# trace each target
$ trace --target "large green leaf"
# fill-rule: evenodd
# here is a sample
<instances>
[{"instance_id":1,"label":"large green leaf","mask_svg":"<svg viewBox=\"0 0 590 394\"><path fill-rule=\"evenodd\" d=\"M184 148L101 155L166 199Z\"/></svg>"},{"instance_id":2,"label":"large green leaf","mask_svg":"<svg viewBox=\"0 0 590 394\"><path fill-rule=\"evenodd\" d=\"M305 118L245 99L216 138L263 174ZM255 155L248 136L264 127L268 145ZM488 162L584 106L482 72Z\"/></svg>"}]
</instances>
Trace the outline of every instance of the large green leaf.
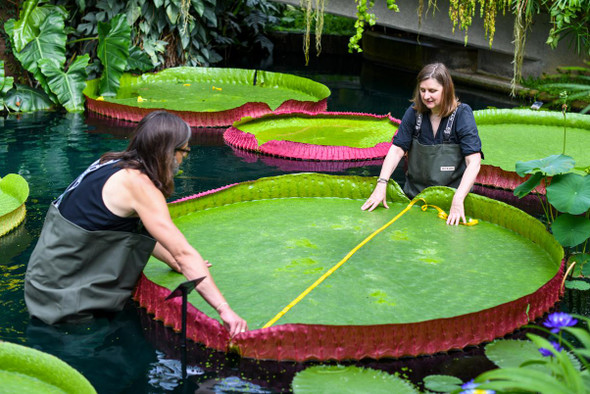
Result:
<instances>
[{"instance_id":1,"label":"large green leaf","mask_svg":"<svg viewBox=\"0 0 590 394\"><path fill-rule=\"evenodd\" d=\"M55 104L52 100L44 91L26 86L17 84L15 89L10 90L5 97L5 103L6 107L13 111L20 112L30 112L53 109Z\"/></svg>"},{"instance_id":2,"label":"large green leaf","mask_svg":"<svg viewBox=\"0 0 590 394\"><path fill-rule=\"evenodd\" d=\"M0 217L15 210L25 202L29 195L29 186L26 180L21 176L17 174L7 174L6 176L0 179Z\"/></svg>"},{"instance_id":3,"label":"large green leaf","mask_svg":"<svg viewBox=\"0 0 590 394\"><path fill-rule=\"evenodd\" d=\"M527 195L540 184L541 181L544 177L541 172L536 172L524 182L514 189L513 194L518 197L521 198Z\"/></svg>"},{"instance_id":4,"label":"large green leaf","mask_svg":"<svg viewBox=\"0 0 590 394\"><path fill-rule=\"evenodd\" d=\"M551 229L556 240L564 247L573 247L580 244L590 237L590 221L588 218L581 216L575 216L568 214L562 214L553 222Z\"/></svg>"},{"instance_id":5,"label":"large green leaf","mask_svg":"<svg viewBox=\"0 0 590 394\"><path fill-rule=\"evenodd\" d=\"M552 176L569 172L574 168L575 161L572 157L564 155L553 155L541 159L524 162L520 161L516 162L516 171L518 175L523 176L527 174L532 174L540 172L545 176Z\"/></svg>"},{"instance_id":6,"label":"large green leaf","mask_svg":"<svg viewBox=\"0 0 590 394\"><path fill-rule=\"evenodd\" d=\"M462 380L454 376L446 375L428 375L423 380L425 389L436 392L450 392L461 389L461 386L463 382Z\"/></svg>"},{"instance_id":7,"label":"large green leaf","mask_svg":"<svg viewBox=\"0 0 590 394\"><path fill-rule=\"evenodd\" d=\"M582 176L578 174L570 173L563 175L556 175L552 180L551 184L547 188L547 199L558 211L569 213L573 215L578 215L587 212L590 208L590 175Z\"/></svg>"},{"instance_id":8,"label":"large green leaf","mask_svg":"<svg viewBox=\"0 0 590 394\"><path fill-rule=\"evenodd\" d=\"M54 356L35 349L16 344L0 341L0 380L2 384L0 390L7 393L66 393L71 394L86 393L90 394L97 393L88 380L80 373L65 362Z\"/></svg>"},{"instance_id":9,"label":"large green leaf","mask_svg":"<svg viewBox=\"0 0 590 394\"><path fill-rule=\"evenodd\" d=\"M538 348L533 342L525 340L511 340L501 339L490 343L485 346L485 351L486 357L500 368L513 368L520 367L523 362L532 360L539 361L546 361L545 357L540 353ZM527 367L542 371L546 373L550 373L550 369L545 364L534 364Z\"/></svg>"},{"instance_id":10,"label":"large green leaf","mask_svg":"<svg viewBox=\"0 0 590 394\"><path fill-rule=\"evenodd\" d=\"M0 59L0 109L1 111L4 105L4 97L9 90L12 89L14 78L12 77L7 77L5 76L4 65L4 61Z\"/></svg>"},{"instance_id":11,"label":"large green leaf","mask_svg":"<svg viewBox=\"0 0 590 394\"><path fill-rule=\"evenodd\" d=\"M39 27L39 34L33 38L23 50L15 54L15 55L27 71L31 72L47 93L50 94L50 90L45 77L40 70L38 66L38 61L45 58L51 59L56 63L63 67L66 59L65 54L66 35L64 31L64 19L62 15L58 14L49 14Z\"/></svg>"},{"instance_id":12,"label":"large green leaf","mask_svg":"<svg viewBox=\"0 0 590 394\"><path fill-rule=\"evenodd\" d=\"M129 53L128 62L126 71L138 71L145 72L151 70L154 66L149 56L137 46L130 47Z\"/></svg>"},{"instance_id":13,"label":"large green leaf","mask_svg":"<svg viewBox=\"0 0 590 394\"><path fill-rule=\"evenodd\" d=\"M354 366L330 365L321 365L308 368L296 374L292 383L293 394L312 394L320 393L325 394L364 393L362 392L376 394L380 393L389 394L394 393L398 394L415 393L419 392L409 381L387 373L383 371L367 368L361 368Z\"/></svg>"},{"instance_id":14,"label":"large green leaf","mask_svg":"<svg viewBox=\"0 0 590 394\"><path fill-rule=\"evenodd\" d=\"M84 112L84 97L82 93L86 85L86 80L87 76L86 67L90 59L88 53L82 56L78 56L65 73L52 59L43 59L39 61L39 66L46 77L49 86L52 92L57 96L60 103L69 112Z\"/></svg>"},{"instance_id":15,"label":"large green leaf","mask_svg":"<svg viewBox=\"0 0 590 394\"><path fill-rule=\"evenodd\" d=\"M97 55L102 63L103 67L103 73L100 80L99 87L99 94L103 96L115 96L120 85L119 81L127 66L128 61L131 30L124 14L119 14L108 23L98 22L99 43L97 51Z\"/></svg>"},{"instance_id":16,"label":"large green leaf","mask_svg":"<svg viewBox=\"0 0 590 394\"><path fill-rule=\"evenodd\" d=\"M490 389L502 392L533 392L543 394L578 394L565 386L561 381L547 373L527 368L502 368L486 372L478 376L474 381L480 384L478 390Z\"/></svg>"}]
</instances>

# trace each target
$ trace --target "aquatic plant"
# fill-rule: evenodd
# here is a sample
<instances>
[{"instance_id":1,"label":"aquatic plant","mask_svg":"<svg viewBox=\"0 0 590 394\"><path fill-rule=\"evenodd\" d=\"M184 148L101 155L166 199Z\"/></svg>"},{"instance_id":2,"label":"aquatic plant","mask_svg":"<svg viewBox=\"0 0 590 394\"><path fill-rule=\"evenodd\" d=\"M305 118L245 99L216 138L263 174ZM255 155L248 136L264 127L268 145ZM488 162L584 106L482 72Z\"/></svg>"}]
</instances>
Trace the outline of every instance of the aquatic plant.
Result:
<instances>
[{"instance_id":1,"label":"aquatic plant","mask_svg":"<svg viewBox=\"0 0 590 394\"><path fill-rule=\"evenodd\" d=\"M24 219L26 214L25 203L29 195L29 186L26 180L21 176L17 174L8 174L0 179L0 236L4 235L19 225Z\"/></svg>"},{"instance_id":2,"label":"aquatic plant","mask_svg":"<svg viewBox=\"0 0 590 394\"><path fill-rule=\"evenodd\" d=\"M478 376L474 381L480 384L477 388L511 392L518 391L535 392L543 394L566 393L581 393L590 391L590 367L587 358L590 353L590 334L587 328L590 319L584 316L563 314L557 311L558 317L551 313L547 319L552 325L557 322L555 329L549 331L539 327L532 327L544 332L550 336L546 338L536 334L528 333L527 336L537 349L542 358L530 353L530 348L525 351L520 351L512 347L506 356L518 361L509 366L497 361L493 360L500 368L486 372ZM585 328L571 326L573 322L581 319L585 324ZM488 347L495 346L493 342L485 348L488 356ZM498 340L497 344L511 340ZM565 333L569 339L565 339Z\"/></svg>"},{"instance_id":3,"label":"aquatic plant","mask_svg":"<svg viewBox=\"0 0 590 394\"><path fill-rule=\"evenodd\" d=\"M295 375L291 384L294 394L309 394L322 393L327 394L332 393L336 394L368 392L373 393L382 393L415 394L419 393L416 387L408 380L402 377L371 368L362 368L354 366L332 365L319 365L306 368Z\"/></svg>"},{"instance_id":4,"label":"aquatic plant","mask_svg":"<svg viewBox=\"0 0 590 394\"><path fill-rule=\"evenodd\" d=\"M6 22L4 27L10 39L14 54L24 68L33 75L39 86L53 103L58 103L70 112L84 112L84 98L82 94L87 76L86 68L89 64L90 58L88 54L78 55L66 62L66 49L67 31L64 26L69 13L62 7L44 3L38 0L27 0L22 5L18 20L10 19ZM101 94L115 94L118 87L118 80L128 64L130 39L130 28L127 24L124 15L118 15L105 24L99 23L98 48L98 57L102 65ZM31 93L20 97L22 101L10 109L23 112L37 109L24 101L33 101L35 96ZM20 88L21 92L28 89Z\"/></svg>"},{"instance_id":5,"label":"aquatic plant","mask_svg":"<svg viewBox=\"0 0 590 394\"><path fill-rule=\"evenodd\" d=\"M546 186L546 198L542 198L536 190L544 210L546 222L556 239L563 247L572 249L567 258L568 266L566 276L573 270L576 264L586 265L590 257L587 253L590 237L590 169L586 167L584 175L572 172L575 162L571 157L564 155L553 155L543 159L516 163L516 171L520 176L531 175L529 179L524 182L514 190L514 194L521 198L527 195L537 188L543 182ZM583 271L577 270L578 274Z\"/></svg>"},{"instance_id":6,"label":"aquatic plant","mask_svg":"<svg viewBox=\"0 0 590 394\"><path fill-rule=\"evenodd\" d=\"M525 334L529 340L499 339L485 345L485 356L499 368L485 372L465 384L457 377L446 375L429 375L424 380L424 387L435 392L465 393L472 389L479 393L490 392L533 392L544 394L590 392L590 375L588 359L590 352L590 333L587 328L590 321L587 317L559 312L555 312L548 315L543 325L552 328L550 331L542 326L524 326L542 332L543 336L531 333ZM578 321L583 321L585 328L575 327Z\"/></svg>"},{"instance_id":7,"label":"aquatic plant","mask_svg":"<svg viewBox=\"0 0 590 394\"><path fill-rule=\"evenodd\" d=\"M47 353L28 347L8 342L0 341L0 380L2 384L2 392L11 393L57 393L78 394L83 393L88 394L97 393L90 383L82 374L60 359Z\"/></svg>"}]
</instances>

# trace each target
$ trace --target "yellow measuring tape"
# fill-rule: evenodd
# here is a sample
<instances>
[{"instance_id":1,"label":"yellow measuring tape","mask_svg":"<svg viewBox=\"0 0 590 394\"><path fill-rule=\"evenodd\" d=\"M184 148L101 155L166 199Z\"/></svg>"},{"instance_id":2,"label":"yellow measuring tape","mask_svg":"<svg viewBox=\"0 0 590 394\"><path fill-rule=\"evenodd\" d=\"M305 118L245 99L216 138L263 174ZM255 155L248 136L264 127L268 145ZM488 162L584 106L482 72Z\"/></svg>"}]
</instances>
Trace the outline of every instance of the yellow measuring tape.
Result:
<instances>
[{"instance_id":1,"label":"yellow measuring tape","mask_svg":"<svg viewBox=\"0 0 590 394\"><path fill-rule=\"evenodd\" d=\"M274 317L261 328L267 328L274 324L277 321L316 287L341 266L355 253L379 233L388 227L408 211L410 210L413 205L419 201L421 201L425 204L420 208L425 211L430 207L437 209L439 218L447 220L446 219L448 215L439 207L432 205L428 205L426 201L422 198L417 198L419 199L412 200L409 205L391 220L380 228L372 233L347 254L344 258L326 272ZM477 220L470 219L467 223L460 222L463 224L471 226L477 224Z\"/></svg>"}]
</instances>

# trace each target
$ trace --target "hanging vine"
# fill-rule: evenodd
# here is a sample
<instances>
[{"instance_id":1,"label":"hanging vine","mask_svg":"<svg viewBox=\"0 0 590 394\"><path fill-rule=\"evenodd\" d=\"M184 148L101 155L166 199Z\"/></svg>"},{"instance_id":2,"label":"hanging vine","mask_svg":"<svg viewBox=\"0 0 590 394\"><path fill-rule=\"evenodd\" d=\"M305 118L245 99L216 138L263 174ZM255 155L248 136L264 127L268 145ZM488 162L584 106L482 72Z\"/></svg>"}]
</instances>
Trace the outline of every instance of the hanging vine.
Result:
<instances>
[{"instance_id":1,"label":"hanging vine","mask_svg":"<svg viewBox=\"0 0 590 394\"><path fill-rule=\"evenodd\" d=\"M311 43L311 28L312 20L315 20L315 40L316 54L318 57L321 52L321 38L324 22L325 0L315 0L315 13L314 10L314 5L313 0L301 0L300 6L305 9L305 19L306 27L303 46L305 58L305 64L308 65L309 61L309 54Z\"/></svg>"}]
</instances>

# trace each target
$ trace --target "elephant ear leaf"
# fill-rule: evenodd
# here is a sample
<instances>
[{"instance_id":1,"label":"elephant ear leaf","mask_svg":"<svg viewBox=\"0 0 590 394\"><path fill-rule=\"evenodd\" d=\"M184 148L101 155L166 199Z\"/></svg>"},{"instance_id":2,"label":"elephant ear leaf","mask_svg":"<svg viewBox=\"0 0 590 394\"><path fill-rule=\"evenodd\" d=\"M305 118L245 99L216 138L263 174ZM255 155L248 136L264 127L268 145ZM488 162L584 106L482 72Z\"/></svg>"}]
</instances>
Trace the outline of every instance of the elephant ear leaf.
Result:
<instances>
[{"instance_id":1,"label":"elephant ear leaf","mask_svg":"<svg viewBox=\"0 0 590 394\"><path fill-rule=\"evenodd\" d=\"M17 84L15 89L10 90L5 98L5 103L6 107L13 111L20 112L32 112L53 109L54 105L53 101L49 97L43 90L33 88L23 85L19 85Z\"/></svg>"},{"instance_id":2,"label":"elephant ear leaf","mask_svg":"<svg viewBox=\"0 0 590 394\"><path fill-rule=\"evenodd\" d=\"M112 96L116 95L119 85L119 80L126 68L128 62L131 31L130 27L127 23L125 15L121 14L111 20L110 23L98 23L99 42L97 54L103 66L103 72L99 84L99 95L104 96Z\"/></svg>"},{"instance_id":3,"label":"elephant ear leaf","mask_svg":"<svg viewBox=\"0 0 590 394\"><path fill-rule=\"evenodd\" d=\"M13 77L5 77L4 65L4 61L0 59L0 110L1 110L4 104L4 97L6 94L12 87L14 81Z\"/></svg>"},{"instance_id":4,"label":"elephant ear leaf","mask_svg":"<svg viewBox=\"0 0 590 394\"><path fill-rule=\"evenodd\" d=\"M43 59L39 61L39 66L43 74L46 76L48 84L51 90L57 97L61 105L69 112L80 112L84 111L84 97L82 93L86 85L86 80L87 76L86 67L89 62L89 54L76 57L75 61L71 64L66 72L51 59Z\"/></svg>"},{"instance_id":5,"label":"elephant ear leaf","mask_svg":"<svg viewBox=\"0 0 590 394\"><path fill-rule=\"evenodd\" d=\"M56 63L63 67L65 60L66 35L64 31L64 20L62 15L58 14L49 14L45 20L40 24L38 35L33 38L21 52L15 53L15 55L27 71L31 72L47 93L51 95L49 87L45 78L38 66L39 59L50 59Z\"/></svg>"}]
</instances>

